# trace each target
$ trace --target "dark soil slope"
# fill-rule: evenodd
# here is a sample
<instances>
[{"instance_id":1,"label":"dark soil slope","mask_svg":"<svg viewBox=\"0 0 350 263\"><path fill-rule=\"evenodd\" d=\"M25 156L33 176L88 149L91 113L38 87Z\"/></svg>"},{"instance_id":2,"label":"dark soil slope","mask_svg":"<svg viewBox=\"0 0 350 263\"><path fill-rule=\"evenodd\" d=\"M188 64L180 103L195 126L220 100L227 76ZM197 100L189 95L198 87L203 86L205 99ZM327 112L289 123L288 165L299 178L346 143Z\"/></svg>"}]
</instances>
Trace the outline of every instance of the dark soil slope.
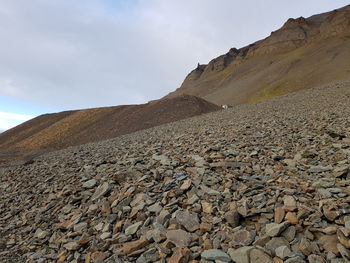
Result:
<instances>
[{"instance_id":1,"label":"dark soil slope","mask_svg":"<svg viewBox=\"0 0 350 263\"><path fill-rule=\"evenodd\" d=\"M214 111L219 110L220 107L197 97L184 95L169 99L159 100L140 105L133 105L99 108L62 112L58 113L41 115L1 134L0 135L0 159L6 157L37 152L40 150L53 150L107 139L163 124Z\"/></svg>"}]
</instances>

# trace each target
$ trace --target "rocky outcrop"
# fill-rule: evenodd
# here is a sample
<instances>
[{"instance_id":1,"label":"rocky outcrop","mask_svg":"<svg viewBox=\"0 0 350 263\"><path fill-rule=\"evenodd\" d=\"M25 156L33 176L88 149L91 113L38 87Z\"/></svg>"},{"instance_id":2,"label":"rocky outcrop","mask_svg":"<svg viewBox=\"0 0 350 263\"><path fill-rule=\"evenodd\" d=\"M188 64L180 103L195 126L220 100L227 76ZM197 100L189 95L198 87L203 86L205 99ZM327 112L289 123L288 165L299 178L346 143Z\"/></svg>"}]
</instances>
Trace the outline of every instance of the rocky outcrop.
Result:
<instances>
[{"instance_id":1,"label":"rocky outcrop","mask_svg":"<svg viewBox=\"0 0 350 263\"><path fill-rule=\"evenodd\" d=\"M167 96L170 97L185 93L199 96L217 104L237 104L246 103L257 98L276 96L308 87L320 85L319 80L332 81L350 79L350 75L344 67L346 58L350 59L348 50L350 30L350 5L330 12L312 16L308 18L300 17L296 19L291 18L279 29L271 33L269 37L239 49L233 48L227 53L212 60L206 65L202 65L188 75L179 89ZM319 68L327 68L319 72L310 69L311 64L319 63ZM266 96L266 90L277 89L280 91ZM328 70L332 70L334 74L326 74ZM308 72L317 75L310 78ZM290 85L297 79L297 85ZM344 58L337 57L338 53Z\"/></svg>"}]
</instances>

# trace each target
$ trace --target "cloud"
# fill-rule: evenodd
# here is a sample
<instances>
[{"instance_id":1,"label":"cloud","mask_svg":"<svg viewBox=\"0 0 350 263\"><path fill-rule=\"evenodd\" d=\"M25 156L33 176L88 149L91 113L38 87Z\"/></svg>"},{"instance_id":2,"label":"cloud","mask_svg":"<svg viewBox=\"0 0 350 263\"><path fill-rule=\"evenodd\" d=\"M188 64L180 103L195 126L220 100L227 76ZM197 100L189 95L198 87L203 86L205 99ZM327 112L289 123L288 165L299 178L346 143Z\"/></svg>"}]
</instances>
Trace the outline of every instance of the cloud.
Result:
<instances>
[{"instance_id":1,"label":"cloud","mask_svg":"<svg viewBox=\"0 0 350 263\"><path fill-rule=\"evenodd\" d=\"M179 87L187 74L196 66L197 62L206 63L212 58L225 52L232 47L241 47L266 36L273 30L277 29L288 17L306 16L345 5L347 1L325 1L321 4L318 0L288 2L275 0L260 1L206 0L121 0L117 1L101 0L68 1L58 0L45 1L41 0L3 0L0 7L0 96L8 96L34 103L53 107L61 110L68 109L136 103L141 103L163 96Z\"/></svg>"},{"instance_id":2,"label":"cloud","mask_svg":"<svg viewBox=\"0 0 350 263\"><path fill-rule=\"evenodd\" d=\"M4 112L0 112L0 132L2 132L6 130L14 127L25 121L32 119L35 116L20 114Z\"/></svg>"}]
</instances>

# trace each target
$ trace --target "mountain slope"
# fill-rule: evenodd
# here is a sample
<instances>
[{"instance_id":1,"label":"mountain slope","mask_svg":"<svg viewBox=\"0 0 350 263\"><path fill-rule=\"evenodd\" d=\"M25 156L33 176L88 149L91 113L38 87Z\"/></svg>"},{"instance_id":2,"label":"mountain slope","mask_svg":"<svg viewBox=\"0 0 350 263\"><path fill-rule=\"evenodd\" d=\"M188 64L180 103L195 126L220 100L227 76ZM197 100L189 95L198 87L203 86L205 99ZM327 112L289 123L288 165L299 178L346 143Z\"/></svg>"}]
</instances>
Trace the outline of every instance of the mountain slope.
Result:
<instances>
[{"instance_id":1,"label":"mountain slope","mask_svg":"<svg viewBox=\"0 0 350 263\"><path fill-rule=\"evenodd\" d=\"M345 81L350 79L350 5L327 13L317 15L307 18L289 19L282 28L274 32L267 38L240 49L233 48L226 54L214 59L207 65L200 65L187 76L180 88L166 97L172 97L181 94L189 94L201 97L216 104L231 104L236 105L265 99L304 89L314 87L336 81Z\"/></svg>"},{"instance_id":2,"label":"mountain slope","mask_svg":"<svg viewBox=\"0 0 350 263\"><path fill-rule=\"evenodd\" d=\"M153 101L146 104L98 108L84 110L68 111L52 114L47 114L39 116L1 134L0 137L0 154L11 151L13 155L17 153L21 154L42 149L54 150L55 149L61 149L70 146L93 142L115 137L162 124L171 122L221 109L220 107L197 97L184 95L169 99Z\"/></svg>"}]
</instances>

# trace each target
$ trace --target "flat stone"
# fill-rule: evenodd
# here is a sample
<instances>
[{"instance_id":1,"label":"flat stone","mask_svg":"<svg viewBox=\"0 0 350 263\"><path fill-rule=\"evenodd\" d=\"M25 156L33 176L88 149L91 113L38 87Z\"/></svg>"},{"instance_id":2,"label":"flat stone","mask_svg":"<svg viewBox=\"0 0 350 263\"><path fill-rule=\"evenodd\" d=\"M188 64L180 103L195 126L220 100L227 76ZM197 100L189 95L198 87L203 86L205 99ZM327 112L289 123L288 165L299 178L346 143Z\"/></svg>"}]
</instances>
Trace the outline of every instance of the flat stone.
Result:
<instances>
[{"instance_id":1,"label":"flat stone","mask_svg":"<svg viewBox=\"0 0 350 263\"><path fill-rule=\"evenodd\" d=\"M311 244L306 238L302 238L299 245L299 248L302 253L307 256L311 254L312 253L312 249Z\"/></svg>"},{"instance_id":2,"label":"flat stone","mask_svg":"<svg viewBox=\"0 0 350 263\"><path fill-rule=\"evenodd\" d=\"M285 214L285 210L281 207L277 207L275 210L274 217L274 222L278 224L282 222L284 218Z\"/></svg>"},{"instance_id":3,"label":"flat stone","mask_svg":"<svg viewBox=\"0 0 350 263\"><path fill-rule=\"evenodd\" d=\"M297 205L296 201L294 197L289 195L285 195L283 198L284 206L292 207L296 207Z\"/></svg>"},{"instance_id":4,"label":"flat stone","mask_svg":"<svg viewBox=\"0 0 350 263\"><path fill-rule=\"evenodd\" d=\"M135 223L131 225L125 229L125 234L128 235L132 235L136 233L140 227L142 224L143 226L143 221L142 221Z\"/></svg>"},{"instance_id":5,"label":"flat stone","mask_svg":"<svg viewBox=\"0 0 350 263\"><path fill-rule=\"evenodd\" d=\"M285 238L281 237L275 237L273 238L265 244L265 249L270 252L271 255L274 256L275 256L275 251L278 247L282 246L286 246L288 247L290 246L288 241Z\"/></svg>"},{"instance_id":6,"label":"flat stone","mask_svg":"<svg viewBox=\"0 0 350 263\"><path fill-rule=\"evenodd\" d=\"M348 262L350 261L350 251L340 244L337 244L337 247L342 257Z\"/></svg>"},{"instance_id":7,"label":"flat stone","mask_svg":"<svg viewBox=\"0 0 350 263\"><path fill-rule=\"evenodd\" d=\"M343 231L340 230L342 229L338 229L337 232L337 236L340 243L346 248L350 248L350 239L344 235Z\"/></svg>"},{"instance_id":8,"label":"flat stone","mask_svg":"<svg viewBox=\"0 0 350 263\"><path fill-rule=\"evenodd\" d=\"M228 248L228 253L230 256L233 262L246 263L250 263L249 260L249 255L250 251L255 247L249 246L244 246L246 247L241 247L237 249Z\"/></svg>"},{"instance_id":9,"label":"flat stone","mask_svg":"<svg viewBox=\"0 0 350 263\"><path fill-rule=\"evenodd\" d=\"M76 242L70 242L65 244L62 246L68 250L72 251L76 250L80 247L78 243Z\"/></svg>"},{"instance_id":10,"label":"flat stone","mask_svg":"<svg viewBox=\"0 0 350 263\"><path fill-rule=\"evenodd\" d=\"M158 201L157 203L156 203L152 205L147 208L148 211L154 213L159 213L163 208L159 203Z\"/></svg>"},{"instance_id":11,"label":"flat stone","mask_svg":"<svg viewBox=\"0 0 350 263\"><path fill-rule=\"evenodd\" d=\"M267 224L266 227L266 234L271 237L275 237L280 235L290 224L289 222L284 222L279 224L273 223Z\"/></svg>"},{"instance_id":12,"label":"flat stone","mask_svg":"<svg viewBox=\"0 0 350 263\"><path fill-rule=\"evenodd\" d=\"M310 167L309 172L314 173L318 173L327 172L332 170L332 166L312 166L314 167Z\"/></svg>"},{"instance_id":13,"label":"flat stone","mask_svg":"<svg viewBox=\"0 0 350 263\"><path fill-rule=\"evenodd\" d=\"M289 222L290 224L294 225L298 224L299 221L298 221L296 213L292 212L288 212L285 217L285 220Z\"/></svg>"},{"instance_id":14,"label":"flat stone","mask_svg":"<svg viewBox=\"0 0 350 263\"><path fill-rule=\"evenodd\" d=\"M281 236L285 238L288 242L292 242L295 237L296 233L296 229L295 226L289 226L286 230L282 232Z\"/></svg>"},{"instance_id":15,"label":"flat stone","mask_svg":"<svg viewBox=\"0 0 350 263\"><path fill-rule=\"evenodd\" d=\"M191 187L192 182L191 179L187 179L187 181L186 179L180 187L180 190L186 191L187 190Z\"/></svg>"},{"instance_id":16,"label":"flat stone","mask_svg":"<svg viewBox=\"0 0 350 263\"><path fill-rule=\"evenodd\" d=\"M47 237L49 233L48 231L44 231L39 228L38 228L35 233L34 236L35 237L41 239L43 239Z\"/></svg>"},{"instance_id":17,"label":"flat stone","mask_svg":"<svg viewBox=\"0 0 350 263\"><path fill-rule=\"evenodd\" d=\"M313 254L312 254L307 257L309 258L307 258L309 263L326 263L326 260L321 256Z\"/></svg>"},{"instance_id":18,"label":"flat stone","mask_svg":"<svg viewBox=\"0 0 350 263\"><path fill-rule=\"evenodd\" d=\"M202 201L202 210L203 212L208 214L212 214L213 211L212 204L209 203L204 201L203 203Z\"/></svg>"},{"instance_id":19,"label":"flat stone","mask_svg":"<svg viewBox=\"0 0 350 263\"><path fill-rule=\"evenodd\" d=\"M147 239L146 238L142 238L136 241L127 242L123 244L123 253L127 255L131 253L140 249L145 246L149 243Z\"/></svg>"},{"instance_id":20,"label":"flat stone","mask_svg":"<svg viewBox=\"0 0 350 263\"><path fill-rule=\"evenodd\" d=\"M157 248L150 248L139 257L136 261L136 263L150 263L155 262L159 260L160 256L158 252Z\"/></svg>"},{"instance_id":21,"label":"flat stone","mask_svg":"<svg viewBox=\"0 0 350 263\"><path fill-rule=\"evenodd\" d=\"M192 237L190 233L184 231L184 230L179 229L177 230L171 230L167 231L166 236L168 241L172 243L177 247L182 248L188 247L190 244L192 240Z\"/></svg>"},{"instance_id":22,"label":"flat stone","mask_svg":"<svg viewBox=\"0 0 350 263\"><path fill-rule=\"evenodd\" d=\"M317 191L320 195L322 198L329 198L333 195L332 194L329 190L323 188L319 188L318 190L317 188Z\"/></svg>"},{"instance_id":23,"label":"flat stone","mask_svg":"<svg viewBox=\"0 0 350 263\"><path fill-rule=\"evenodd\" d=\"M186 229L187 231L192 232L193 232L199 229L200 227L200 226L197 214L186 210L182 211L178 211L176 214L176 221Z\"/></svg>"},{"instance_id":24,"label":"flat stone","mask_svg":"<svg viewBox=\"0 0 350 263\"><path fill-rule=\"evenodd\" d=\"M217 261L226 262L230 262L231 260L230 256L221 250L217 249L208 249L210 250L206 250L201 253L201 258L206 260Z\"/></svg>"},{"instance_id":25,"label":"flat stone","mask_svg":"<svg viewBox=\"0 0 350 263\"><path fill-rule=\"evenodd\" d=\"M89 180L83 183L83 187L89 189L93 188L96 184L97 183L96 179L92 179L90 180Z\"/></svg>"},{"instance_id":26,"label":"flat stone","mask_svg":"<svg viewBox=\"0 0 350 263\"><path fill-rule=\"evenodd\" d=\"M329 251L335 254L335 255L339 255L339 251L337 247L337 245L339 242L337 236L338 235L325 235L321 237L320 237L317 242L319 246L323 248L324 250Z\"/></svg>"},{"instance_id":27,"label":"flat stone","mask_svg":"<svg viewBox=\"0 0 350 263\"><path fill-rule=\"evenodd\" d=\"M232 238L232 242L235 247L245 246L249 246L254 241L255 237L255 232L244 230L240 230L238 231L233 233Z\"/></svg>"},{"instance_id":28,"label":"flat stone","mask_svg":"<svg viewBox=\"0 0 350 263\"><path fill-rule=\"evenodd\" d=\"M112 236L113 235L109 232L105 232L101 234L100 237L103 241L104 240Z\"/></svg>"},{"instance_id":29,"label":"flat stone","mask_svg":"<svg viewBox=\"0 0 350 263\"><path fill-rule=\"evenodd\" d=\"M109 192L111 188L110 185L106 182L104 182L104 183L98 186L93 195L91 198L92 201L94 201L98 199L103 196Z\"/></svg>"},{"instance_id":30,"label":"flat stone","mask_svg":"<svg viewBox=\"0 0 350 263\"><path fill-rule=\"evenodd\" d=\"M276 256L282 259L283 260L288 257L291 252L291 250L286 246L282 246L278 247L275 251Z\"/></svg>"},{"instance_id":31,"label":"flat stone","mask_svg":"<svg viewBox=\"0 0 350 263\"><path fill-rule=\"evenodd\" d=\"M255 248L250 251L250 263L273 263L273 261L271 257L267 254L261 250Z\"/></svg>"}]
</instances>

